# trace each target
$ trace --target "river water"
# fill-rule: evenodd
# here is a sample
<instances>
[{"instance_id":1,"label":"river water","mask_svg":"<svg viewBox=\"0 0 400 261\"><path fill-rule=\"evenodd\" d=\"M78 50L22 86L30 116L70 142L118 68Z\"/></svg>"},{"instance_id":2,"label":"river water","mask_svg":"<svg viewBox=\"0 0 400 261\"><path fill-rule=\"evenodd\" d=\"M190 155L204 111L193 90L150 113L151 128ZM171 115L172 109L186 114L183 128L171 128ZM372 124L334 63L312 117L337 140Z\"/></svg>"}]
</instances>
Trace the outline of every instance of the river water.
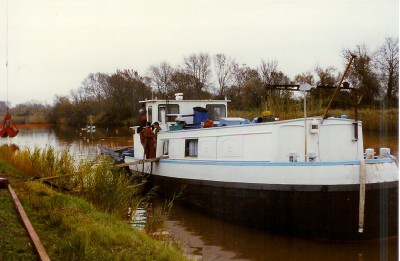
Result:
<instances>
[{"instance_id":1,"label":"river water","mask_svg":"<svg viewBox=\"0 0 400 261\"><path fill-rule=\"evenodd\" d=\"M190 257L197 260L210 260L214 261L229 260L398 260L398 238L375 240L364 242L346 242L309 240L288 236L273 234L221 221L202 214L175 203L173 210L166 222L167 229ZM132 146L132 131L128 128L99 128L93 133L87 133L80 129L55 126L32 126L27 128L21 128L18 136L12 139L0 139L0 144L14 144L20 147L39 147L52 146L57 150L68 148L77 159L91 159L99 156L98 145L116 148ZM393 155L398 156L398 133L366 132L364 136L364 148L373 148L378 152L380 147L390 147Z\"/></svg>"}]
</instances>

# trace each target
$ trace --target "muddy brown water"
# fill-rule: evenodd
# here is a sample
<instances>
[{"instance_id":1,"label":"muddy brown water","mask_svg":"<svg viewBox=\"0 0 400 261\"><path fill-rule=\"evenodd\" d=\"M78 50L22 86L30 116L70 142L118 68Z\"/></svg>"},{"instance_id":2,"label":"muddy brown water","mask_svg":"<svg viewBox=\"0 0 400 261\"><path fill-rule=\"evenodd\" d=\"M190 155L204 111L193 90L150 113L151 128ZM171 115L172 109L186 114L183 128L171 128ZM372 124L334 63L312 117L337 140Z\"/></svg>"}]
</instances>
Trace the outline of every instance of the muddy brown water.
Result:
<instances>
[{"instance_id":1,"label":"muddy brown water","mask_svg":"<svg viewBox=\"0 0 400 261\"><path fill-rule=\"evenodd\" d=\"M270 233L242 226L224 222L175 203L173 210L166 222L166 227L173 237L191 258L198 260L211 260L215 261L226 260L398 260L398 238L374 240L363 242L347 242L312 240ZM67 147L74 156L81 159L94 158L99 156L98 145L116 148L132 146L132 131L128 128L103 127L97 128L95 133L87 133L78 128L71 128L51 126L41 126L33 128L21 128L19 135L12 139L1 139L0 144L14 144L20 147L39 147L52 146L60 150ZM389 147L392 154L398 157L398 133L376 132L364 132L364 148L374 148L378 154L380 147Z\"/></svg>"}]
</instances>

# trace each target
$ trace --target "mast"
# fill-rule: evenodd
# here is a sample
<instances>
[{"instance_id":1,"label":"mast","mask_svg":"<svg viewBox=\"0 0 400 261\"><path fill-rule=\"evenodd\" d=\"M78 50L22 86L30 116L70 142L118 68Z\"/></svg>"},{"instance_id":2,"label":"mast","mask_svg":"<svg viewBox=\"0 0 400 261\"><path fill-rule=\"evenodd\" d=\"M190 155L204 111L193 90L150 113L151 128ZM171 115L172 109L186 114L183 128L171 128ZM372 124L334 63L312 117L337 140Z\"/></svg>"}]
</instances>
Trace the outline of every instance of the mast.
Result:
<instances>
[{"instance_id":1,"label":"mast","mask_svg":"<svg viewBox=\"0 0 400 261\"><path fill-rule=\"evenodd\" d=\"M351 57L349 62L340 80L339 84L338 84L334 93L328 105L327 109L326 109L324 114L323 119L326 119L328 116L328 112L332 104L335 97L339 91L343 81L352 62L355 57L356 59L356 55L352 54L351 53Z\"/></svg>"}]
</instances>

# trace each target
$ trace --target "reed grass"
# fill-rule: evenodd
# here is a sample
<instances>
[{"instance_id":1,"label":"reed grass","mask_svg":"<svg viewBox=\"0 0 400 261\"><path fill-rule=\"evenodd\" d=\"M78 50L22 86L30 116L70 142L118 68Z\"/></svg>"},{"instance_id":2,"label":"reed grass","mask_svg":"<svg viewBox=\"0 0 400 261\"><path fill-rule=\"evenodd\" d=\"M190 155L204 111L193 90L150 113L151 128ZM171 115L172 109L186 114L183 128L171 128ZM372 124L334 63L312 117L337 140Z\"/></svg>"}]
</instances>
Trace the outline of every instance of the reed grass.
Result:
<instances>
[{"instance_id":1,"label":"reed grass","mask_svg":"<svg viewBox=\"0 0 400 261\"><path fill-rule=\"evenodd\" d=\"M165 239L161 232L166 231L165 221L170 214L172 210L175 201L181 196L181 192L178 194L174 194L172 198L165 199L163 203L155 202L157 204L153 204L149 213L148 211L146 226L146 232L154 237L154 238L162 240ZM157 188L154 188L153 191L154 192Z\"/></svg>"},{"instance_id":2,"label":"reed grass","mask_svg":"<svg viewBox=\"0 0 400 261\"><path fill-rule=\"evenodd\" d=\"M58 152L52 147L16 150L13 146L1 146L0 150L0 167L11 173L26 173L18 176L26 179L37 177L50 182L57 190L51 190L36 182L19 183L18 195L24 198L23 204L29 216L33 216L35 227L39 225L39 231L43 231L43 236L46 248L50 248L51 256L58 260L183 260L181 255L169 250L164 246L157 245L144 236L133 232L126 223L127 211L129 207L135 209L150 198L154 191L146 196L142 195L144 185L133 182L130 176L116 168L108 160L104 160L94 165L84 161L78 162L68 153L68 149ZM166 212L155 209L148 219L146 231L150 233L162 229L165 218L160 215ZM68 195L60 193L56 191L68 191ZM111 215L102 214L96 210L102 211ZM5 162L14 168L8 167L1 161ZM170 207L173 202L169 202L166 206ZM85 203L85 199L92 204ZM138 258L135 254L141 254Z\"/></svg>"},{"instance_id":3,"label":"reed grass","mask_svg":"<svg viewBox=\"0 0 400 261\"><path fill-rule=\"evenodd\" d=\"M82 177L83 183L79 184L82 189L77 194L82 196L97 206L103 211L117 215L122 218L126 216L127 210L130 206L135 210L143 200L141 196L141 190L139 186L136 186L128 176L120 172L108 161L105 161L91 169L91 172L84 177Z\"/></svg>"},{"instance_id":4,"label":"reed grass","mask_svg":"<svg viewBox=\"0 0 400 261\"><path fill-rule=\"evenodd\" d=\"M100 210L123 217L125 217L129 207L136 208L144 199L141 195L141 186L136 186L132 181L129 176L114 167L110 161L104 160L94 165L86 161L81 161L77 162L69 152L67 148L57 153L53 147L49 146L42 149L36 147L32 149L28 148L14 151L10 148L4 147L0 148L0 157L20 171L28 173L31 178L35 177L46 180L57 188L70 192L71 194L80 196L91 202Z\"/></svg>"},{"instance_id":5,"label":"reed grass","mask_svg":"<svg viewBox=\"0 0 400 261\"><path fill-rule=\"evenodd\" d=\"M14 188L19 196L22 203L42 242L52 260L185 260L182 254L166 244L153 240L141 232L135 230L117 217L100 212L91 204L80 198L53 190L40 183L34 182L20 183Z\"/></svg>"}]
</instances>

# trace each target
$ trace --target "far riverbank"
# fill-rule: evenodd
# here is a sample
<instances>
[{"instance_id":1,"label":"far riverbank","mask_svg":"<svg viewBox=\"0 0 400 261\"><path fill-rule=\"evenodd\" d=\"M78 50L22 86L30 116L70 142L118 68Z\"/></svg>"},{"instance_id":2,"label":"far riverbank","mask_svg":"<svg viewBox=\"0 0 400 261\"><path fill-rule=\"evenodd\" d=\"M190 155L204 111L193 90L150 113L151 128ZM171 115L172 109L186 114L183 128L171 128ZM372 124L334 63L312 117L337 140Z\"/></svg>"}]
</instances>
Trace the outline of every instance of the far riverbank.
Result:
<instances>
[{"instance_id":1,"label":"far riverbank","mask_svg":"<svg viewBox=\"0 0 400 261\"><path fill-rule=\"evenodd\" d=\"M399 128L399 117L398 108L385 109L369 108L358 109L358 119L363 122L363 129L369 131L379 131L398 132ZM18 128L33 128L46 126L54 124L49 121L46 117L33 114L34 115L24 116L12 115L12 119L16 123ZM241 117L251 120L262 115L263 110L259 109L248 110L244 109L242 110L228 110L228 117ZM303 111L300 107L293 110L271 111L271 115L284 120L287 119L300 118L304 117ZM354 110L350 109L346 110L336 110L333 109L329 111L329 116L338 117L345 115L354 120ZM324 109L315 109L311 110L308 108L307 117L321 117L324 113ZM135 118L138 122L139 116L132 117L134 118L122 120L119 127L130 127L131 125L135 125ZM96 121L96 117L94 116L93 125L115 128L116 124L109 124ZM76 125L76 128L85 127ZM66 124L59 124L62 126L66 126Z\"/></svg>"},{"instance_id":2,"label":"far riverbank","mask_svg":"<svg viewBox=\"0 0 400 261\"><path fill-rule=\"evenodd\" d=\"M363 125L363 130L369 131L392 132L399 132L399 116L398 109L371 109L358 109L358 120L362 121ZM240 117L249 119L250 121L256 117L262 116L262 110L253 110L249 111L243 110L229 110L228 115L232 117ZM300 118L304 117L303 111L299 110L293 111L271 112L271 115L279 118L283 120L296 118ZM340 117L343 115L347 115L347 118L354 119L354 111L350 109L348 110L329 110L329 116L334 117ZM320 117L324 114L324 110L313 110L307 112L307 117Z\"/></svg>"}]
</instances>

